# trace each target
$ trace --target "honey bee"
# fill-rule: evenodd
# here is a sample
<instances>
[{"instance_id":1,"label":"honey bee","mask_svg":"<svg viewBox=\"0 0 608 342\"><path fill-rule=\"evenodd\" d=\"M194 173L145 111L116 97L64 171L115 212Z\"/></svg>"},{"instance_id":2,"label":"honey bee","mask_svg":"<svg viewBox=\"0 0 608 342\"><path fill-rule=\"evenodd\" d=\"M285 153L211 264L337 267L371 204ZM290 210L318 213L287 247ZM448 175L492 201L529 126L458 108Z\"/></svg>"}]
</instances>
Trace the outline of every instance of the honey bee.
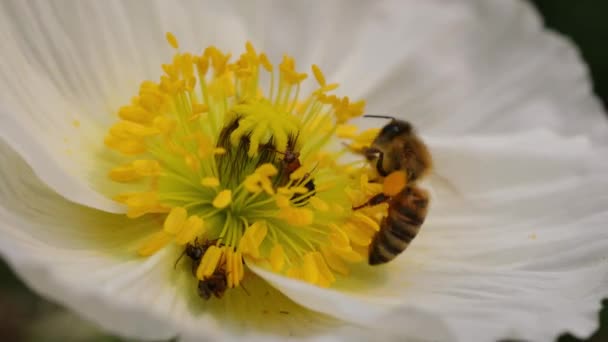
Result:
<instances>
[{"instance_id":1,"label":"honey bee","mask_svg":"<svg viewBox=\"0 0 608 342\"><path fill-rule=\"evenodd\" d=\"M290 179L290 175L302 166L300 159L300 152L295 151L295 142L297 138L289 140L287 149L283 152L275 150L273 146L266 146L265 148L279 154L283 155L281 162L282 166L279 174L280 184L283 185L288 183ZM310 173L306 173L302 178L295 181L295 186L301 185L305 179L309 179L304 183L304 187L308 190L308 195L302 196L303 195L294 194L291 199L295 205L302 205L306 204L308 198L314 194L316 187L313 180L310 176Z\"/></svg>"},{"instance_id":2,"label":"honey bee","mask_svg":"<svg viewBox=\"0 0 608 342\"><path fill-rule=\"evenodd\" d=\"M206 300L210 299L213 294L218 299L223 296L228 287L227 282L227 275L223 265L218 265L218 266L212 275L205 279L198 281L197 289L200 297ZM202 243L195 239L194 243L188 243L180 256L177 260L174 267L175 268L185 253L192 261L192 272L194 275L205 253L209 247L216 244L217 240L208 240Z\"/></svg>"},{"instance_id":3,"label":"honey bee","mask_svg":"<svg viewBox=\"0 0 608 342\"><path fill-rule=\"evenodd\" d=\"M381 181L385 181L392 174L396 172L404 172L406 176L406 181L401 189L386 189L386 182L384 192L376 195L360 206L353 207L353 211L368 206L372 206L388 202L388 209L387 216L382 219L379 230L375 235L370 244L368 262L371 266L389 262L405 250L418 233L427 215L429 196L427 191L416 186L416 182L428 173L432 167L432 160L430 152L424 143L415 133L412 126L407 122L390 117L370 115L364 115L368 117L390 118L391 122L384 126L372 143L370 148L364 151L365 157L374 164Z\"/></svg>"},{"instance_id":4,"label":"honey bee","mask_svg":"<svg viewBox=\"0 0 608 342\"><path fill-rule=\"evenodd\" d=\"M197 288L199 296L205 300L209 300L212 295L219 299L222 297L228 288L227 274L222 264L217 268L211 276L203 280L199 280Z\"/></svg>"},{"instance_id":5,"label":"honey bee","mask_svg":"<svg viewBox=\"0 0 608 342\"><path fill-rule=\"evenodd\" d=\"M176 268L179 262L184 255L184 254L188 256L192 261L192 273L195 274L196 270L200 263L204 255L208 248L215 244L218 240L208 240L202 243L198 241L197 237L193 243L187 243L184 250L175 263L174 268Z\"/></svg>"}]
</instances>

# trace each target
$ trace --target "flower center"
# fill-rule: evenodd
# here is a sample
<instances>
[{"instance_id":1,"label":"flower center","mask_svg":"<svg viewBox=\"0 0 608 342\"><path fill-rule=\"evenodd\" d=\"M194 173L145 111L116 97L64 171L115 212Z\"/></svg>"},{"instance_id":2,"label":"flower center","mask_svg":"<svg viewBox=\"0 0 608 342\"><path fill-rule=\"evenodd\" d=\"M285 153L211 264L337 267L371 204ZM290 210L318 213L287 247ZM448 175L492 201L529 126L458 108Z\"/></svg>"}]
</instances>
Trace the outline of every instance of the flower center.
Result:
<instances>
[{"instance_id":1,"label":"flower center","mask_svg":"<svg viewBox=\"0 0 608 342\"><path fill-rule=\"evenodd\" d=\"M132 103L119 109L120 120L110 128L105 140L106 146L123 156L125 163L110 170L109 178L124 185L126 191L116 196L116 200L126 205L128 217L135 218L145 215L159 215L163 220L163 227L145 241L138 251L141 256L150 256L170 243L182 245L199 282L198 289L201 297L220 296L225 290L239 285L245 273L244 259L265 265L274 271L321 286L330 286L338 275L348 275L348 264L366 259L371 238L379 229L378 220L386 208L382 205L352 212L353 203L363 203L371 194L379 192L381 185L368 183L365 169L354 164L338 162L347 148L330 149L330 143L339 138L353 139L348 148L356 149L370 142L374 134L366 131L358 135L355 127L346 123L363 113L364 102L352 102L347 98L328 94L339 86L327 83L320 69L313 65L312 71L319 87L306 98L300 99L300 86L308 74L297 72L294 59L286 55L276 69L263 52L258 54L249 42L245 51L235 62L215 47L209 47L199 56L180 52L176 38L168 32L167 39L176 51L172 63L163 65L164 74L158 82L144 81Z\"/></svg>"}]
</instances>

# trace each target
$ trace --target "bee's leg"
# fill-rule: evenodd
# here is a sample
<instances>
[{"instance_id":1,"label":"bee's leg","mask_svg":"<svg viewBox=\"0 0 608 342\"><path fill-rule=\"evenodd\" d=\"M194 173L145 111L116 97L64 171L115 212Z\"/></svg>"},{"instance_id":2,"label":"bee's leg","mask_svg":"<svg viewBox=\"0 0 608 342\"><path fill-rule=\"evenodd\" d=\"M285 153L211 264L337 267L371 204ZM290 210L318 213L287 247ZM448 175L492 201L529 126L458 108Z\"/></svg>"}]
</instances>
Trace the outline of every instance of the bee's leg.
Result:
<instances>
[{"instance_id":1,"label":"bee's leg","mask_svg":"<svg viewBox=\"0 0 608 342\"><path fill-rule=\"evenodd\" d=\"M368 201L361 205L352 208L352 210L356 210L369 206L373 206L386 202L390 199L390 196L388 196L383 193L379 193L368 200Z\"/></svg>"},{"instance_id":2,"label":"bee's leg","mask_svg":"<svg viewBox=\"0 0 608 342\"><path fill-rule=\"evenodd\" d=\"M382 152L376 148L370 147L369 148L365 148L363 149L363 153L368 161L372 161L374 159L379 155L377 154L381 154Z\"/></svg>"},{"instance_id":3,"label":"bee's leg","mask_svg":"<svg viewBox=\"0 0 608 342\"><path fill-rule=\"evenodd\" d=\"M383 161L384 153L380 151L378 151L378 159L376 165L376 169L378 173L379 174L383 177L384 177L388 176L389 172L383 169Z\"/></svg>"},{"instance_id":4,"label":"bee's leg","mask_svg":"<svg viewBox=\"0 0 608 342\"><path fill-rule=\"evenodd\" d=\"M176 261L174 265L174 268L175 270L179 262L186 252L186 249L184 249L184 250L180 255Z\"/></svg>"}]
</instances>

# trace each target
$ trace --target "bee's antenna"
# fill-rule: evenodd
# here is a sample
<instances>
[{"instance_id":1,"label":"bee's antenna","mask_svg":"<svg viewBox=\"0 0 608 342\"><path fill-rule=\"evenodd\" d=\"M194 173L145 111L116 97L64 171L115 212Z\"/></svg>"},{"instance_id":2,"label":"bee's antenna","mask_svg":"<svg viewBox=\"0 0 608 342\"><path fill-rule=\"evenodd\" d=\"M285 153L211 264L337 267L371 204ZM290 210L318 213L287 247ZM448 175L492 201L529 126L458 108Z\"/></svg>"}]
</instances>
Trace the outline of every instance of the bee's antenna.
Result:
<instances>
[{"instance_id":1,"label":"bee's antenna","mask_svg":"<svg viewBox=\"0 0 608 342\"><path fill-rule=\"evenodd\" d=\"M184 250L180 255L176 261L174 265L174 268L175 270L179 262L186 252L186 249L184 249Z\"/></svg>"},{"instance_id":2,"label":"bee's antenna","mask_svg":"<svg viewBox=\"0 0 608 342\"><path fill-rule=\"evenodd\" d=\"M380 115L376 115L366 114L367 115L363 115L363 117L374 118L391 119L393 119L394 120L395 118L391 116Z\"/></svg>"}]
</instances>

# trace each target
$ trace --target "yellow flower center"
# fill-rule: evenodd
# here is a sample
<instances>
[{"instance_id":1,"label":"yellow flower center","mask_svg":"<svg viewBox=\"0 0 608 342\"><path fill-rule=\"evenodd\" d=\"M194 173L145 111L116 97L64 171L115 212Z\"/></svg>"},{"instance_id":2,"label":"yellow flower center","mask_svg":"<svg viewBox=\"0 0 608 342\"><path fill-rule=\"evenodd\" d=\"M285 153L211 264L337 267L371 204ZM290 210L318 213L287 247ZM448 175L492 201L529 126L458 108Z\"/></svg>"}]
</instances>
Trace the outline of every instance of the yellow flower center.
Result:
<instances>
[{"instance_id":1,"label":"yellow flower center","mask_svg":"<svg viewBox=\"0 0 608 342\"><path fill-rule=\"evenodd\" d=\"M114 198L127 206L127 217L136 218L147 214L163 215L164 225L146 240L137 251L142 256L149 256L171 243L183 246L185 254L192 260L201 296L238 286L245 274L244 259L264 265L276 272L321 286L330 286L340 276L348 275L348 263L365 261L372 237L379 229L379 221L385 204L352 212L353 203L363 203L371 195L382 190L381 185L369 183L365 169L354 163L342 163L338 159L349 150L358 150L372 139L374 134L369 132L357 133L357 128L347 122L363 113L364 101L352 102L347 98L329 94L338 84L327 84L321 69L313 64L312 71L319 87L306 98L300 99L300 85L308 75L298 72L293 58L285 56L277 69L272 65L264 53L259 53L247 42L245 52L233 63L229 55L209 46L200 56L181 52L176 38L170 32L166 38L176 52L171 63L162 65L164 73L158 82L144 81L132 102L118 110L120 120L111 127L105 139L105 145L123 156L125 162L109 171L111 180L124 184L125 190ZM353 139L347 147L328 147L338 138ZM220 286L208 286L212 280Z\"/></svg>"}]
</instances>

